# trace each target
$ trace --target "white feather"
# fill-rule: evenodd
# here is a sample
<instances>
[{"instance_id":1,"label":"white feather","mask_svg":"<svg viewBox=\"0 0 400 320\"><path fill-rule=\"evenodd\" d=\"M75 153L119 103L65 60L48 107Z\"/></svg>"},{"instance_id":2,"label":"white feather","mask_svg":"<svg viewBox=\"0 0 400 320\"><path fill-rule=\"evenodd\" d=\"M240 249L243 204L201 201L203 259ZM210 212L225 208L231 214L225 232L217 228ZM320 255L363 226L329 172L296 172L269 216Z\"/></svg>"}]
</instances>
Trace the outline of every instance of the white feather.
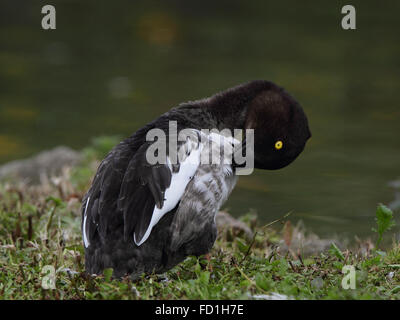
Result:
<instances>
[{"instance_id":1,"label":"white feather","mask_svg":"<svg viewBox=\"0 0 400 320\"><path fill-rule=\"evenodd\" d=\"M86 215L89 202L90 198L91 197L88 197L85 208L84 217L83 225L82 230L83 228L83 234L84 246L87 248L90 244L88 238L86 234L86 223L87 215Z\"/></svg>"},{"instance_id":2,"label":"white feather","mask_svg":"<svg viewBox=\"0 0 400 320\"><path fill-rule=\"evenodd\" d=\"M142 239L138 242L136 239L136 235L134 233L134 241L137 246L142 245L149 237L153 228L165 214L174 209L182 197L188 184L195 174L200 164L201 156L202 151L211 152L211 148L220 147L220 146L228 143L232 145L240 142L232 137L226 137L212 132L206 137L211 144L207 149L201 143L196 150L192 145L183 146L188 150L190 150L190 154L185 160L180 163L180 167L178 173L172 173L171 183L169 188L166 189L164 196L165 200L162 208L160 209L155 206L150 223ZM224 165L223 172L227 175L232 174L231 167L230 165ZM210 192L206 187L202 185L202 181L196 181L197 187L205 191ZM171 170L171 164L169 158L167 158L167 164ZM204 179L211 178L211 173L208 177L203 177ZM192 143L192 140L187 143Z\"/></svg>"},{"instance_id":3,"label":"white feather","mask_svg":"<svg viewBox=\"0 0 400 320\"><path fill-rule=\"evenodd\" d=\"M169 188L165 192L165 201L162 208L160 209L155 206L150 223L142 239L138 242L134 233L134 239L135 243L139 246L145 242L149 236L153 228L165 214L174 209L182 197L187 185L194 175L200 163L200 157L202 146L200 145L198 149L192 150L190 154L184 161L180 163L180 167L178 172L172 174L171 183ZM167 158L168 164L170 160Z\"/></svg>"}]
</instances>

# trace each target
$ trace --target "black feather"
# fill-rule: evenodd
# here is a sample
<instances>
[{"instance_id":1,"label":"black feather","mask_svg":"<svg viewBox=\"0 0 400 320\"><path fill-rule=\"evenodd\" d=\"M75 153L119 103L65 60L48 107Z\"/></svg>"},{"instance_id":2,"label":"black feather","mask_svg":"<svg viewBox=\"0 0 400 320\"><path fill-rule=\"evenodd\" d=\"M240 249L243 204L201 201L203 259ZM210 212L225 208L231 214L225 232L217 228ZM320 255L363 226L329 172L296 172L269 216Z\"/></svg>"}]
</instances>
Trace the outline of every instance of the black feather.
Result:
<instances>
[{"instance_id":1,"label":"black feather","mask_svg":"<svg viewBox=\"0 0 400 320\"><path fill-rule=\"evenodd\" d=\"M163 207L165 190L170 186L171 180L171 172L166 164L158 164L150 165L146 158L146 152L149 145L145 142L137 151L127 167L122 183L118 199L118 208L123 212L124 226L124 238L126 242L132 236L134 231L136 237L136 241L140 241L148 227L150 223L155 204L159 208Z\"/></svg>"}]
</instances>

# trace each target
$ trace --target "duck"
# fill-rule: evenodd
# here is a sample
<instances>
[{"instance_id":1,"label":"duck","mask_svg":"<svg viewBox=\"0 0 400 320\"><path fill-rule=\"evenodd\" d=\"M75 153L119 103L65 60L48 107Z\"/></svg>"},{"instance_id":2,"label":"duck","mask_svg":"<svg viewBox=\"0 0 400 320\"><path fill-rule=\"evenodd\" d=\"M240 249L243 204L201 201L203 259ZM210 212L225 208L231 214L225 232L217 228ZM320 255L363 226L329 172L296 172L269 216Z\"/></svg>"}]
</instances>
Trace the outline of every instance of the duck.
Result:
<instances>
[{"instance_id":1,"label":"duck","mask_svg":"<svg viewBox=\"0 0 400 320\"><path fill-rule=\"evenodd\" d=\"M100 164L89 189L83 198L81 227L85 257L85 269L88 274L101 274L107 268L113 268L113 277L130 276L133 280L144 274L161 274L176 266L189 256L201 256L209 253L217 237L216 215L231 193L246 164L235 159L239 151L243 157L243 149L251 155L249 162L252 168L266 170L276 170L286 167L300 155L311 135L307 117L302 107L285 89L270 81L264 80L254 80L225 90L203 99L181 103L144 126L114 147ZM222 149L227 150L223 156L210 160L210 155L222 155ZM242 133L237 135L220 133L235 131ZM183 130L186 134L180 140Z\"/></svg>"}]
</instances>

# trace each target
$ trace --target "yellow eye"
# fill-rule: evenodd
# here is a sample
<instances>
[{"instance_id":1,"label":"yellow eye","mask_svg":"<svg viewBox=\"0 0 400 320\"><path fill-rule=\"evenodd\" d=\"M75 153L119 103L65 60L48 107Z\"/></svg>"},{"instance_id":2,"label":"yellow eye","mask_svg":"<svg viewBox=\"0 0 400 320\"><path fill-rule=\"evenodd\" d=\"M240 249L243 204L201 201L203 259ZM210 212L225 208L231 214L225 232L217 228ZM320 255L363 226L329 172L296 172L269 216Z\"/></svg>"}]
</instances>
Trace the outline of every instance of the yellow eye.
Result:
<instances>
[{"instance_id":1,"label":"yellow eye","mask_svg":"<svg viewBox=\"0 0 400 320\"><path fill-rule=\"evenodd\" d=\"M282 149L283 145L283 142L281 141L277 141L275 144L275 149L279 150Z\"/></svg>"}]
</instances>

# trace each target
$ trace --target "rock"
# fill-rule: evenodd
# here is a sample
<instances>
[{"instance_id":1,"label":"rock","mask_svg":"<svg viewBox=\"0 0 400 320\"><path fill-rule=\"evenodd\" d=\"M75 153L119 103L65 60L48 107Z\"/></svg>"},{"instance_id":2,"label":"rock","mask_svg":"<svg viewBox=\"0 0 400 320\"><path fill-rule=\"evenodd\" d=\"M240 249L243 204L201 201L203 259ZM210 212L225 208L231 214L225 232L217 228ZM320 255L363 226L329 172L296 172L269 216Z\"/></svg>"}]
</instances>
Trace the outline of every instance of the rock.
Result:
<instances>
[{"instance_id":1,"label":"rock","mask_svg":"<svg viewBox=\"0 0 400 320\"><path fill-rule=\"evenodd\" d=\"M274 292L273 292L269 294L248 295L250 299L261 300L293 300L293 298L286 296L286 295Z\"/></svg>"},{"instance_id":2,"label":"rock","mask_svg":"<svg viewBox=\"0 0 400 320\"><path fill-rule=\"evenodd\" d=\"M226 212L220 211L216 216L216 222L219 232L226 232L230 229L234 234L238 235L243 233L244 234L246 238L250 239L253 237L253 233L251 229L243 222L234 218L229 214Z\"/></svg>"},{"instance_id":3,"label":"rock","mask_svg":"<svg viewBox=\"0 0 400 320\"><path fill-rule=\"evenodd\" d=\"M308 256L326 251L330 249L332 242L333 242L340 248L344 248L346 244L346 241L337 237L322 239L317 235L306 231L303 223L300 220L293 229L291 237L290 249L293 253L300 253L305 256ZM279 241L279 251L282 253L289 251L289 249L284 239Z\"/></svg>"},{"instance_id":4,"label":"rock","mask_svg":"<svg viewBox=\"0 0 400 320\"><path fill-rule=\"evenodd\" d=\"M64 167L71 167L78 164L82 160L82 155L78 152L64 146L60 146L53 149L41 152L38 154L30 158L21 160L16 160L8 163L0 167L0 181L5 179L12 180L16 179L24 181L31 184L36 184L40 183L41 178L43 175L47 176L58 175Z\"/></svg>"}]
</instances>

